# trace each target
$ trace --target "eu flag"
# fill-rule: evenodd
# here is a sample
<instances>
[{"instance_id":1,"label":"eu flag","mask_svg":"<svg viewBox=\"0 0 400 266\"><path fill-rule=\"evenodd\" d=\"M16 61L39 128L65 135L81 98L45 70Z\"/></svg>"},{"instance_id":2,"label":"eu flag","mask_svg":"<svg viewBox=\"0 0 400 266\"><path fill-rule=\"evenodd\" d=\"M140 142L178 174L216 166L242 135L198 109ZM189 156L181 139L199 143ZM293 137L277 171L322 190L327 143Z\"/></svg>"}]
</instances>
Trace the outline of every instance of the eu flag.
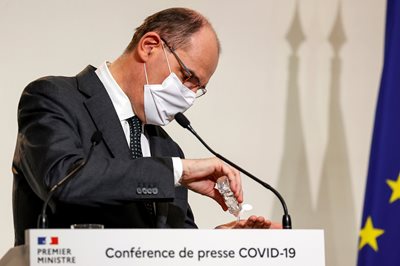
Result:
<instances>
[{"instance_id":1,"label":"eu flag","mask_svg":"<svg viewBox=\"0 0 400 266\"><path fill-rule=\"evenodd\" d=\"M358 266L375 266L400 265L400 0L387 0L384 64L376 112L374 129L371 150L363 214L358 247Z\"/></svg>"}]
</instances>

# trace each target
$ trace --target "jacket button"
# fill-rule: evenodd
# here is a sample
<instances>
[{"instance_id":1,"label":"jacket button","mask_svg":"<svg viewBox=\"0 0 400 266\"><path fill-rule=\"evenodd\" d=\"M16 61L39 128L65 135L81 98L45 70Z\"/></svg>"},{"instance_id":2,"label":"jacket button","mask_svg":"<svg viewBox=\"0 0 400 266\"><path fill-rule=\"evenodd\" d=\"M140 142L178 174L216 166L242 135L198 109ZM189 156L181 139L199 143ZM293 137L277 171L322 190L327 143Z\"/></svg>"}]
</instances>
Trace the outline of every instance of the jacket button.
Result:
<instances>
[{"instance_id":1,"label":"jacket button","mask_svg":"<svg viewBox=\"0 0 400 266\"><path fill-rule=\"evenodd\" d=\"M156 195L157 193L158 195L158 188L152 188L152 193Z\"/></svg>"},{"instance_id":2,"label":"jacket button","mask_svg":"<svg viewBox=\"0 0 400 266\"><path fill-rule=\"evenodd\" d=\"M142 193L142 188L137 188L136 191L137 194L141 195Z\"/></svg>"}]
</instances>

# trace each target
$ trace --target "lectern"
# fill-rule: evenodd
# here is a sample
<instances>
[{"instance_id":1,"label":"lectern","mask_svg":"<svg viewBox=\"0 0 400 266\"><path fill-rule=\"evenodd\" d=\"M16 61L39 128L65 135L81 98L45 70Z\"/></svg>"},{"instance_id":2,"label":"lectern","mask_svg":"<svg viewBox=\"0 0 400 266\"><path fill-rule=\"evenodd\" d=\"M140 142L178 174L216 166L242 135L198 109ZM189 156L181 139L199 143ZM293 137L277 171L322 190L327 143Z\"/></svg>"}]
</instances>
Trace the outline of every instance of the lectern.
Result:
<instances>
[{"instance_id":1,"label":"lectern","mask_svg":"<svg viewBox=\"0 0 400 266\"><path fill-rule=\"evenodd\" d=\"M324 235L323 230L267 230L257 229L235 230L151 229L32 229L26 231L26 245L13 248L1 259L0 266L24 266L55 265L98 266L113 265L117 266L146 265L184 266L201 265L214 266L227 265L234 266L257 265L291 266L295 265L314 266L325 266Z\"/></svg>"}]
</instances>

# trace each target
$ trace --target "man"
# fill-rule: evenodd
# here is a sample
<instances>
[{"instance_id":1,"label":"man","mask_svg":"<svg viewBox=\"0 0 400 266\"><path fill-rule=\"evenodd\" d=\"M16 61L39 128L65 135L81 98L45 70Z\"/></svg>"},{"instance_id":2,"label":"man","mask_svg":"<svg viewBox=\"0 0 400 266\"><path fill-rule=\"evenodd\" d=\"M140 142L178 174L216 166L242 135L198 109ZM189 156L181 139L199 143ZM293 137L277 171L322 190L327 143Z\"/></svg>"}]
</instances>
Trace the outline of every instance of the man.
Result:
<instances>
[{"instance_id":1,"label":"man","mask_svg":"<svg viewBox=\"0 0 400 266\"><path fill-rule=\"evenodd\" d=\"M102 64L97 70L90 65L75 77L47 77L34 81L25 88L18 107L18 119L19 131L13 164L14 182L13 198L15 237L15 245L24 244L24 229L35 228L38 215L50 189L80 163L87 158L92 145L91 138L95 132L102 132L102 140L94 149L84 168L57 191L51 204L53 210L49 215L49 226L55 228L67 228L72 224L94 223L102 224L107 228L196 228L192 212L187 202L187 189L212 198L226 210L226 205L215 187L216 180L221 177L228 178L233 192L239 203L243 201L241 182L239 172L215 158L196 160L183 159L183 152L161 127L171 121L177 112L183 112L191 106L196 96L206 93L205 87L217 67L220 48L216 34L208 21L200 14L192 10L180 8L174 8L159 12L147 18L137 30L125 52L115 62ZM247 220L220 226L220 228L232 227L245 228L270 228L271 222L261 217L252 216Z\"/></svg>"}]
</instances>

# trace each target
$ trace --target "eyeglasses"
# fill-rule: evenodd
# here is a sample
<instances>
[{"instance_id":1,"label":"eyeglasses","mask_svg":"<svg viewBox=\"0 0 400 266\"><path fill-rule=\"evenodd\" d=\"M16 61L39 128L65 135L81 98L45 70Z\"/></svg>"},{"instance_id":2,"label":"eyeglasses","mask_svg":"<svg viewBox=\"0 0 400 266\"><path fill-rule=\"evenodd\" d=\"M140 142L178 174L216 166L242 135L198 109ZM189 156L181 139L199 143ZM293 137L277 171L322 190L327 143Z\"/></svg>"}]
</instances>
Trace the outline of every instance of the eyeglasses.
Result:
<instances>
[{"instance_id":1,"label":"eyeglasses","mask_svg":"<svg viewBox=\"0 0 400 266\"><path fill-rule=\"evenodd\" d=\"M183 74L184 75L182 83L188 88L196 93L196 98L198 98L204 95L207 91L206 87L201 85L200 80L182 61L171 46L169 46L167 42L162 38L161 39L165 45L170 51L173 54L180 66Z\"/></svg>"}]
</instances>

